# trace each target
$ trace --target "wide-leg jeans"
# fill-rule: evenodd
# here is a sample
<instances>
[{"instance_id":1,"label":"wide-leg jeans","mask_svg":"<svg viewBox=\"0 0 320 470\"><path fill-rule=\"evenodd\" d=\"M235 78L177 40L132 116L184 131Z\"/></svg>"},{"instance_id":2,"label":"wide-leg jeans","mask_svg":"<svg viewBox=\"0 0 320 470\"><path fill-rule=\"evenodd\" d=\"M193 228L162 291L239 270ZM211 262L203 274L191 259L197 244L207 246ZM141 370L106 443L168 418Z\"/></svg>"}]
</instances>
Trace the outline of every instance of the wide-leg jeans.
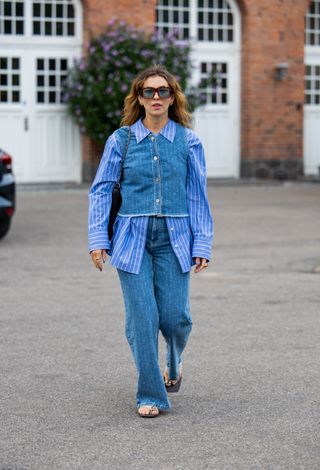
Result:
<instances>
[{"instance_id":1,"label":"wide-leg jeans","mask_svg":"<svg viewBox=\"0 0 320 470\"><path fill-rule=\"evenodd\" d=\"M168 368L170 379L176 379L179 374L179 368L182 363L181 355L186 345L192 326L192 321L189 310L189 286L190 272L182 273L178 260L171 246L165 217L150 216L148 223L146 242L142 263L139 274L134 274L118 269L126 310L126 322L125 326L126 336L131 349L138 373L137 396L137 406L146 405L155 405L160 409L171 408L164 383L163 376L158 363L158 340L160 330L166 342L166 364Z\"/></svg>"}]
</instances>

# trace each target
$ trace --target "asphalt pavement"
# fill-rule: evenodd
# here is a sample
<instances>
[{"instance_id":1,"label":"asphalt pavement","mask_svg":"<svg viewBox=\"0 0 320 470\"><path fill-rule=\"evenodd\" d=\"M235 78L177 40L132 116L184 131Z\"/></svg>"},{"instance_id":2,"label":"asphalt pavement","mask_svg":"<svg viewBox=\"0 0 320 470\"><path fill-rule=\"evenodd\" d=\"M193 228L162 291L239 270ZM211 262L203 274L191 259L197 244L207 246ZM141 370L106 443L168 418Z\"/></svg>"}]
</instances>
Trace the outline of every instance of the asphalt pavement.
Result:
<instances>
[{"instance_id":1,"label":"asphalt pavement","mask_svg":"<svg viewBox=\"0 0 320 470\"><path fill-rule=\"evenodd\" d=\"M0 431L0 470L7 470L181 470L197 469L320 470L320 183L227 184L210 182L208 190L215 221L215 242L212 261L206 272L192 275L191 306L193 329L184 356L184 379L179 393L172 396L172 410L155 419L142 419L137 415L135 405L136 372L124 334L124 310L116 270L109 265L101 274L91 264L87 250L86 226L87 212L87 187L23 187L18 191L17 208L11 231L0 243L0 352L1 356ZM164 342L160 336L160 361L164 366Z\"/></svg>"}]
</instances>

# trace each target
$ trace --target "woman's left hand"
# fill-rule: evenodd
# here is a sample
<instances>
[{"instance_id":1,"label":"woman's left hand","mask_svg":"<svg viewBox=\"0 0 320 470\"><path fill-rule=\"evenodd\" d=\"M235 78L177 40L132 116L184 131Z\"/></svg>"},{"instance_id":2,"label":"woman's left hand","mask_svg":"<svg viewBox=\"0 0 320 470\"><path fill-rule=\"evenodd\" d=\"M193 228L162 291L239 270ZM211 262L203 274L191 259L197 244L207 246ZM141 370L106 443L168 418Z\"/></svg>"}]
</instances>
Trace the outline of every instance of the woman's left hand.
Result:
<instances>
[{"instance_id":1,"label":"woman's left hand","mask_svg":"<svg viewBox=\"0 0 320 470\"><path fill-rule=\"evenodd\" d=\"M207 268L208 264L207 259L205 258L196 257L195 259L196 265L194 272L197 273Z\"/></svg>"}]
</instances>

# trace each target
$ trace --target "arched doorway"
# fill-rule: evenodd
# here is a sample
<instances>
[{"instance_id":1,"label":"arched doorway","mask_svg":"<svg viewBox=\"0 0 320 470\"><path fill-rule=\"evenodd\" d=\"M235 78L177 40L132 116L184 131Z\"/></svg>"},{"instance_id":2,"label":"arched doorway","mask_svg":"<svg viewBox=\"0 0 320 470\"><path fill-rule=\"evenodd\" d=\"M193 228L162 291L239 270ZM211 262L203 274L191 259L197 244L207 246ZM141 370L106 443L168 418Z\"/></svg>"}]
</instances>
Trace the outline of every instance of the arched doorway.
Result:
<instances>
[{"instance_id":1,"label":"arched doorway","mask_svg":"<svg viewBox=\"0 0 320 470\"><path fill-rule=\"evenodd\" d=\"M204 144L206 152L207 168L208 177L239 177L240 161L240 54L241 20L240 11L235 1L229 0L159 0L157 6L157 28L160 32L165 33L178 29L180 40L189 39L193 41L192 59L195 67L192 82L198 83L209 76L214 75L214 79L211 86L206 86L202 91L206 97L206 105L200 108L194 113L195 123L195 130Z\"/></svg>"},{"instance_id":2,"label":"arched doorway","mask_svg":"<svg viewBox=\"0 0 320 470\"><path fill-rule=\"evenodd\" d=\"M82 8L79 0L34 0L30 1L22 0L0 1L0 146L13 156L14 170L18 182L32 182L81 181L81 142L78 128L66 112L66 106L62 103L61 85L66 76L67 70L75 58L80 57L82 41Z\"/></svg>"},{"instance_id":3,"label":"arched doorway","mask_svg":"<svg viewBox=\"0 0 320 470\"><path fill-rule=\"evenodd\" d=\"M320 171L320 150L319 141L320 119L320 0L313 0L310 4L305 16L305 95L304 118L304 173L307 175L318 175Z\"/></svg>"}]
</instances>

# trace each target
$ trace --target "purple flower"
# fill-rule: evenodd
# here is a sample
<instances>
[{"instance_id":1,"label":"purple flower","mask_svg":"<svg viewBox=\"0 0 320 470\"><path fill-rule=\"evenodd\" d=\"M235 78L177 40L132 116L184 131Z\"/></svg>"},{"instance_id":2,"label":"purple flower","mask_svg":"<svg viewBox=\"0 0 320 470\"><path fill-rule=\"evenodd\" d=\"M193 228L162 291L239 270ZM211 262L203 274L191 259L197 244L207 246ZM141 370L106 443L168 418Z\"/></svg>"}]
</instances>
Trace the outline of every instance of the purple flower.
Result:
<instances>
[{"instance_id":1,"label":"purple flower","mask_svg":"<svg viewBox=\"0 0 320 470\"><path fill-rule=\"evenodd\" d=\"M117 20L117 18L118 17L114 16L108 21L107 25L110 26L114 25L114 24Z\"/></svg>"},{"instance_id":2,"label":"purple flower","mask_svg":"<svg viewBox=\"0 0 320 470\"><path fill-rule=\"evenodd\" d=\"M121 85L121 90L122 92L126 92L128 89L127 83L126 85L125 83Z\"/></svg>"}]
</instances>

